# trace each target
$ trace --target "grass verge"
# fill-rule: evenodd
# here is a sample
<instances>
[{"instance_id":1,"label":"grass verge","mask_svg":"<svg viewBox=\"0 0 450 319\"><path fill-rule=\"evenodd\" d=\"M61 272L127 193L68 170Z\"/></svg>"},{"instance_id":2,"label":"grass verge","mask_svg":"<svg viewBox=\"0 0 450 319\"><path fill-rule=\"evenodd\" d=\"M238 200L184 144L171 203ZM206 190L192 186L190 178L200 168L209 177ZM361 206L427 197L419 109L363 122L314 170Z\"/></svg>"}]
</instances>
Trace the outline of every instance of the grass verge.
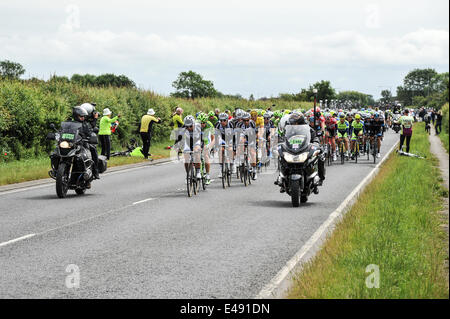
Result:
<instances>
[{"instance_id":1,"label":"grass verge","mask_svg":"<svg viewBox=\"0 0 450 319\"><path fill-rule=\"evenodd\" d=\"M0 186L10 184L48 178L48 171L51 169L49 157L40 157L38 158L28 159L17 161L0 163ZM143 162L147 160L143 158L119 156L117 157L111 157L108 163L108 167L112 167ZM151 147L152 159L158 159L170 157L170 150L166 150L165 147L170 144L170 140L165 142L155 143Z\"/></svg>"},{"instance_id":2,"label":"grass verge","mask_svg":"<svg viewBox=\"0 0 450 319\"><path fill-rule=\"evenodd\" d=\"M445 247L449 238L440 226L441 222L439 212L442 207L442 196L448 196L448 192L440 185L440 173L436 167L437 159L430 154L428 138L421 123L416 126L411 145L411 152L427 155L427 160L398 156L394 152L384 164L376 178L367 187L356 203L338 224L333 233L313 260L304 266L303 270L296 278L287 298L449 298L444 262L448 256ZM367 288L366 279L373 271L366 272L366 266L375 264L379 267L379 288Z\"/></svg>"},{"instance_id":3,"label":"grass verge","mask_svg":"<svg viewBox=\"0 0 450 319\"><path fill-rule=\"evenodd\" d=\"M439 135L439 137L441 140L445 149L446 149L447 153L449 153L449 134L444 132L443 130Z\"/></svg>"}]
</instances>

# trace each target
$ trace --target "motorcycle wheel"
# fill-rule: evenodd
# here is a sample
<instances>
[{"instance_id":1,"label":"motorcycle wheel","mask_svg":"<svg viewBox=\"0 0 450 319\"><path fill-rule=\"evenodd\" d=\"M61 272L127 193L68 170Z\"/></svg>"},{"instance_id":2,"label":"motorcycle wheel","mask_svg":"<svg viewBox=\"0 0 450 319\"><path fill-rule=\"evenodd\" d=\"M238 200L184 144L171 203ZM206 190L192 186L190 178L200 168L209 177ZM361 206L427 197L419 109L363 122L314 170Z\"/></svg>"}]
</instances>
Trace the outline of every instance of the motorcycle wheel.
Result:
<instances>
[{"instance_id":1,"label":"motorcycle wheel","mask_svg":"<svg viewBox=\"0 0 450 319\"><path fill-rule=\"evenodd\" d=\"M58 197L61 198L65 198L67 194L69 180L68 175L66 172L66 163L60 163L60 164L57 171L56 180L56 192Z\"/></svg>"},{"instance_id":2,"label":"motorcycle wheel","mask_svg":"<svg viewBox=\"0 0 450 319\"><path fill-rule=\"evenodd\" d=\"M291 181L290 191L291 195L291 199L293 207L299 207L299 203L300 196L299 191L300 193L300 185L298 180L294 180L296 181Z\"/></svg>"}]
</instances>

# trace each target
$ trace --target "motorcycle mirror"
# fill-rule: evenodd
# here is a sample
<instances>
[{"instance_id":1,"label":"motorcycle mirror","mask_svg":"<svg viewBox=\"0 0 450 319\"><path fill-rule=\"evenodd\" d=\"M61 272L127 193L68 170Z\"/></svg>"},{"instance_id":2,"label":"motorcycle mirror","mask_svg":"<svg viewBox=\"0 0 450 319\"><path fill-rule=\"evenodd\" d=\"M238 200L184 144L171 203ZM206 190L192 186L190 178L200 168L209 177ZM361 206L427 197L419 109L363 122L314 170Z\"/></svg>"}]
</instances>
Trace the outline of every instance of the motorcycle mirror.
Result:
<instances>
[{"instance_id":1,"label":"motorcycle mirror","mask_svg":"<svg viewBox=\"0 0 450 319\"><path fill-rule=\"evenodd\" d=\"M55 124L54 123L50 123L50 128L55 129Z\"/></svg>"}]
</instances>

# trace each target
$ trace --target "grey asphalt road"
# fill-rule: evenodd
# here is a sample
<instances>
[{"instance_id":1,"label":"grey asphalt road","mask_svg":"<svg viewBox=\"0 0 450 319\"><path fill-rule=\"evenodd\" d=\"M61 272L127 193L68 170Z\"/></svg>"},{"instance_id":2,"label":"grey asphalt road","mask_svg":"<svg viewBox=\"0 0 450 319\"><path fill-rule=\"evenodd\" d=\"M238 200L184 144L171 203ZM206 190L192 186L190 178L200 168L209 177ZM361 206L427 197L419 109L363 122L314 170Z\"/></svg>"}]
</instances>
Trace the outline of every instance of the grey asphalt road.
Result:
<instances>
[{"instance_id":1,"label":"grey asphalt road","mask_svg":"<svg viewBox=\"0 0 450 319\"><path fill-rule=\"evenodd\" d=\"M298 208L292 208L288 195L279 193L279 188L273 184L276 175L273 169L262 174L251 186L245 187L234 178L232 188L223 189L219 180L215 180L207 190L192 198L187 197L184 183L185 173L182 163L166 163L103 175L84 196L77 196L72 190L66 199L57 199L53 183L42 187L0 194L0 298L253 298L277 273L370 171L376 165L362 159L358 164L349 161L343 165L335 164L327 170L327 176L319 195L312 195L307 203ZM65 285L72 275L69 265L75 265L79 271L79 287L75 288ZM385 137L382 148L382 155L397 141L398 136L390 132ZM27 235L35 236L14 242L10 242ZM217 168L213 168L212 178L217 177Z\"/></svg>"}]
</instances>

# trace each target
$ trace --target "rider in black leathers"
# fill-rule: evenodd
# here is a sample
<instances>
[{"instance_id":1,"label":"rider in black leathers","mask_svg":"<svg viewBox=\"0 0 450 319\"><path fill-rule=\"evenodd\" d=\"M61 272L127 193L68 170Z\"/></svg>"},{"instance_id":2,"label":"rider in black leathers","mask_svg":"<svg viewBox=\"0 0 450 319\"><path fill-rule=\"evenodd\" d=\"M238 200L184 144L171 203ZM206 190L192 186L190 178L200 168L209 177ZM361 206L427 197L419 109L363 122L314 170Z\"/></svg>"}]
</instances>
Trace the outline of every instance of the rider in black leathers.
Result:
<instances>
[{"instance_id":1,"label":"rider in black leathers","mask_svg":"<svg viewBox=\"0 0 450 319\"><path fill-rule=\"evenodd\" d=\"M94 105L86 103L73 109L73 120L82 123L82 128L79 133L88 140L92 133L96 133L97 129L96 124L98 114L95 110ZM93 175L95 179L100 179L98 169L98 155L96 145L88 144L89 149L91 153L93 162L94 162L93 169ZM83 120L80 119L82 116ZM97 113L96 117L95 113Z\"/></svg>"}]
</instances>

